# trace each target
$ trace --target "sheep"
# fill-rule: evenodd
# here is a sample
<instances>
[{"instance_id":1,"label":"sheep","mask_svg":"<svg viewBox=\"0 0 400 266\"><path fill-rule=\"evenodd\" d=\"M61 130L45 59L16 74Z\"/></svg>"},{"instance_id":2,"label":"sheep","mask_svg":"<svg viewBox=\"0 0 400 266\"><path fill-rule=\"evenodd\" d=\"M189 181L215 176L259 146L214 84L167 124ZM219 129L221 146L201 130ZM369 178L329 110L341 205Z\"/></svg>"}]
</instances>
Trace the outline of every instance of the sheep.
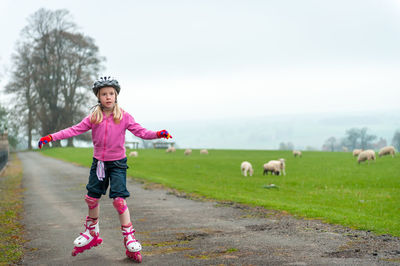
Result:
<instances>
[{"instance_id":1,"label":"sheep","mask_svg":"<svg viewBox=\"0 0 400 266\"><path fill-rule=\"evenodd\" d=\"M176 148L174 147L170 147L166 149L166 153L171 153L176 152Z\"/></svg>"},{"instance_id":2,"label":"sheep","mask_svg":"<svg viewBox=\"0 0 400 266\"><path fill-rule=\"evenodd\" d=\"M280 165L281 170L284 176L285 174L286 176L285 167L285 159L281 158L279 159ZM300 154L301 156L301 151Z\"/></svg>"},{"instance_id":3,"label":"sheep","mask_svg":"<svg viewBox=\"0 0 400 266\"><path fill-rule=\"evenodd\" d=\"M280 171L279 170L279 165L275 164L275 163L270 161L270 162L267 163L263 165L263 175L268 175L269 170L270 171L272 175L279 175Z\"/></svg>"},{"instance_id":4,"label":"sheep","mask_svg":"<svg viewBox=\"0 0 400 266\"><path fill-rule=\"evenodd\" d=\"M133 151L129 153L129 156L132 157L138 157L138 152L137 151Z\"/></svg>"},{"instance_id":5,"label":"sheep","mask_svg":"<svg viewBox=\"0 0 400 266\"><path fill-rule=\"evenodd\" d=\"M184 155L188 156L191 155L192 151L191 149L187 149L184 151Z\"/></svg>"},{"instance_id":6,"label":"sheep","mask_svg":"<svg viewBox=\"0 0 400 266\"><path fill-rule=\"evenodd\" d=\"M294 157L298 157L296 156L302 157L302 152L297 150L293 150L293 153Z\"/></svg>"},{"instance_id":7,"label":"sheep","mask_svg":"<svg viewBox=\"0 0 400 266\"><path fill-rule=\"evenodd\" d=\"M271 174L280 175L286 175L285 168L285 159L282 158L278 160L272 160L265 164L264 165L264 174L268 174L268 171L272 172L271 173Z\"/></svg>"},{"instance_id":8,"label":"sheep","mask_svg":"<svg viewBox=\"0 0 400 266\"><path fill-rule=\"evenodd\" d=\"M200 154L208 154L208 150L206 149L202 149L201 151L200 149Z\"/></svg>"},{"instance_id":9,"label":"sheep","mask_svg":"<svg viewBox=\"0 0 400 266\"><path fill-rule=\"evenodd\" d=\"M252 176L254 171L253 170L251 163L250 163L247 161L243 161L241 164L241 170L242 174L246 177L248 172L249 172L249 175Z\"/></svg>"},{"instance_id":10,"label":"sheep","mask_svg":"<svg viewBox=\"0 0 400 266\"><path fill-rule=\"evenodd\" d=\"M355 157L359 155L363 150L361 149L354 149L353 152L353 157Z\"/></svg>"},{"instance_id":11,"label":"sheep","mask_svg":"<svg viewBox=\"0 0 400 266\"><path fill-rule=\"evenodd\" d=\"M273 160L272 162L279 166L280 172L279 170L280 174L281 176L283 172L283 175L286 175L285 168L285 159L281 158L278 160Z\"/></svg>"},{"instance_id":12,"label":"sheep","mask_svg":"<svg viewBox=\"0 0 400 266\"><path fill-rule=\"evenodd\" d=\"M379 157L386 155L392 155L393 158L395 155L395 148L392 146L387 146L380 149L379 153Z\"/></svg>"},{"instance_id":13,"label":"sheep","mask_svg":"<svg viewBox=\"0 0 400 266\"><path fill-rule=\"evenodd\" d=\"M368 165L370 160L374 160L375 162L376 158L375 153L373 150L367 150L363 151L358 155L358 159L357 160L359 164L362 162L367 160L368 161Z\"/></svg>"}]
</instances>

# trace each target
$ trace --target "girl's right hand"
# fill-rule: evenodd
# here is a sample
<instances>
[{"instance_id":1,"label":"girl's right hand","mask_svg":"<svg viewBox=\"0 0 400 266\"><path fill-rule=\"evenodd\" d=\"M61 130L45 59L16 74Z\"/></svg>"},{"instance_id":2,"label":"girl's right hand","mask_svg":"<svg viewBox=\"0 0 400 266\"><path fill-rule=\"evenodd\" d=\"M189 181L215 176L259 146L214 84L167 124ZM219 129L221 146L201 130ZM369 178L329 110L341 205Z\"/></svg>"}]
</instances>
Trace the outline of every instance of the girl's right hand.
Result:
<instances>
[{"instance_id":1,"label":"girl's right hand","mask_svg":"<svg viewBox=\"0 0 400 266\"><path fill-rule=\"evenodd\" d=\"M51 135L47 135L47 136L41 138L39 141L38 145L39 149L41 149L43 144L46 144L52 141L53 139Z\"/></svg>"},{"instance_id":2,"label":"girl's right hand","mask_svg":"<svg viewBox=\"0 0 400 266\"><path fill-rule=\"evenodd\" d=\"M159 138L163 138L167 139L172 138L172 137L167 130L160 130L162 131L157 131L157 137Z\"/></svg>"}]
</instances>

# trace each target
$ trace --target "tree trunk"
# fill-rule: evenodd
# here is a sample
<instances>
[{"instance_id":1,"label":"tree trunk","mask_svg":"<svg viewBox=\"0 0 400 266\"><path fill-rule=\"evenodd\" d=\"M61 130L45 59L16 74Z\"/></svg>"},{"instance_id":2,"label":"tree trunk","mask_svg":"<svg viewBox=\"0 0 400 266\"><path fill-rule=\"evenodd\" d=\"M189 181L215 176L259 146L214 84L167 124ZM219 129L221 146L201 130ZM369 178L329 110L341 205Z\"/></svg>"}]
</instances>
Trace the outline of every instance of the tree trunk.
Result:
<instances>
[{"instance_id":1,"label":"tree trunk","mask_svg":"<svg viewBox=\"0 0 400 266\"><path fill-rule=\"evenodd\" d=\"M67 147L74 147L73 142L73 138L69 138L67 143Z\"/></svg>"},{"instance_id":2,"label":"tree trunk","mask_svg":"<svg viewBox=\"0 0 400 266\"><path fill-rule=\"evenodd\" d=\"M28 150L32 150L32 134L33 120L31 108L29 108L28 111Z\"/></svg>"},{"instance_id":3,"label":"tree trunk","mask_svg":"<svg viewBox=\"0 0 400 266\"><path fill-rule=\"evenodd\" d=\"M32 139L31 128L29 128L28 131L28 150L32 150Z\"/></svg>"},{"instance_id":4,"label":"tree trunk","mask_svg":"<svg viewBox=\"0 0 400 266\"><path fill-rule=\"evenodd\" d=\"M53 143L52 141L52 146L55 147L62 147L61 144L61 142L59 141L54 141Z\"/></svg>"}]
</instances>

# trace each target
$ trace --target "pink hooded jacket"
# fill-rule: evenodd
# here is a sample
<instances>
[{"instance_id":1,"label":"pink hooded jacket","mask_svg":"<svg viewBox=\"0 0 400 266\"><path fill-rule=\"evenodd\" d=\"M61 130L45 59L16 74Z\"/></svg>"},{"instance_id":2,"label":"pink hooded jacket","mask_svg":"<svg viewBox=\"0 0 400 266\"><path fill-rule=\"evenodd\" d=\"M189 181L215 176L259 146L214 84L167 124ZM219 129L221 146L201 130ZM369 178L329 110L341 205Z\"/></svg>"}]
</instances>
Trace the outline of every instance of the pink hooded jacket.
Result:
<instances>
[{"instance_id":1,"label":"pink hooded jacket","mask_svg":"<svg viewBox=\"0 0 400 266\"><path fill-rule=\"evenodd\" d=\"M94 124L90 122L91 115L89 115L83 119L80 123L71 127L52 134L51 135L54 141L73 137L81 134L91 129L92 129L92 139L94 147L94 152L93 157L101 161L113 161L122 159L126 157L125 142L125 131L128 130L134 134L134 135L143 139L154 139L158 138L156 132L145 129L140 124L136 123L133 117L123 110L123 117L119 124L114 123L112 114L107 117L103 114L103 121L99 124Z\"/></svg>"}]
</instances>

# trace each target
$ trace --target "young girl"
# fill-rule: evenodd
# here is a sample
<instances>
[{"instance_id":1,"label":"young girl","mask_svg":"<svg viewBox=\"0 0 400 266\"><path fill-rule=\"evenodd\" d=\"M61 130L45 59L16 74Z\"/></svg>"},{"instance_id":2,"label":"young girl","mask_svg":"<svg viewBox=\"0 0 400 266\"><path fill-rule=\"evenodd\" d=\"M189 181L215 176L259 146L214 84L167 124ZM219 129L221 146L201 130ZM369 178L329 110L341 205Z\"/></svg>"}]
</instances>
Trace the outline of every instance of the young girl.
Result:
<instances>
[{"instance_id":1,"label":"young girl","mask_svg":"<svg viewBox=\"0 0 400 266\"><path fill-rule=\"evenodd\" d=\"M118 212L127 256L136 261L141 263L142 258L140 253L141 247L140 243L135 239L134 232L130 218L130 215L125 198L131 196L126 187L126 176L127 162L126 153L124 145L125 141L125 132L127 129L136 136L143 139L172 138L169 133L165 130L154 132L144 128L136 122L132 116L120 108L117 103L117 97L120 92L120 86L117 80L107 77L102 77L95 82L92 89L98 100L98 104L93 112L82 120L79 124L41 138L38 145L40 149L43 144L76 136L85 132L91 129L94 148L93 162L90 171L89 181L86 187L88 191L85 200L88 206L88 214L85 225L86 229L74 242L74 249L71 254L74 256L94 246L101 244L102 240L99 236L99 201L102 195L105 195L109 185L110 185L109 197L113 199L113 205Z\"/></svg>"}]
</instances>

